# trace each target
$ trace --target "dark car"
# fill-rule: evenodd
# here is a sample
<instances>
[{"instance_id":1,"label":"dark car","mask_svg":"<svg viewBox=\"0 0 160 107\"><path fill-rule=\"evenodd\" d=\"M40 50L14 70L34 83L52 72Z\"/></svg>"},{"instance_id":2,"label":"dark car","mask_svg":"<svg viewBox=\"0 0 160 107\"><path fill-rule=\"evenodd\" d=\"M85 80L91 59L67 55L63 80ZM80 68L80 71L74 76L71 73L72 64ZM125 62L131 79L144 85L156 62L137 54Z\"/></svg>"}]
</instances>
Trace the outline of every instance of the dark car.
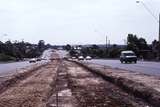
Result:
<instances>
[{"instance_id":1,"label":"dark car","mask_svg":"<svg viewBox=\"0 0 160 107\"><path fill-rule=\"evenodd\" d=\"M135 62L133 63L137 63L137 57L133 51L122 51L121 54L120 59L121 63L125 62L126 63L131 62L129 63Z\"/></svg>"},{"instance_id":2,"label":"dark car","mask_svg":"<svg viewBox=\"0 0 160 107\"><path fill-rule=\"evenodd\" d=\"M41 58L37 58L36 62L37 61L41 61L42 59Z\"/></svg>"}]
</instances>

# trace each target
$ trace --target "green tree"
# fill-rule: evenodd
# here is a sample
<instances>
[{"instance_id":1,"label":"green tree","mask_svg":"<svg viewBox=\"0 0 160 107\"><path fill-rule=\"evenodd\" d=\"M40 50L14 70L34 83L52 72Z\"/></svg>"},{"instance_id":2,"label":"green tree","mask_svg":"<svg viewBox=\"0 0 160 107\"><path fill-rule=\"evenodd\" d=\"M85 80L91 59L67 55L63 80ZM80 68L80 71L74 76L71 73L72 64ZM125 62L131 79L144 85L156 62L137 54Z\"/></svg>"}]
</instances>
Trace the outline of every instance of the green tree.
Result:
<instances>
[{"instance_id":1,"label":"green tree","mask_svg":"<svg viewBox=\"0 0 160 107\"><path fill-rule=\"evenodd\" d=\"M67 51L71 50L72 46L71 48L71 45L67 44L65 47L65 48Z\"/></svg>"},{"instance_id":2,"label":"green tree","mask_svg":"<svg viewBox=\"0 0 160 107\"><path fill-rule=\"evenodd\" d=\"M127 49L130 50L134 51L138 56L144 56L146 50L149 50L149 45L148 47L147 43L145 39L141 37L142 38L138 38L136 35L130 34L128 34L127 41Z\"/></svg>"},{"instance_id":3,"label":"green tree","mask_svg":"<svg viewBox=\"0 0 160 107\"><path fill-rule=\"evenodd\" d=\"M0 60L4 60L3 61L6 59L7 60L17 59L20 60L24 58L31 58L40 56L45 49L46 49L45 42L42 40L40 40L38 44L31 44L27 42L21 41L22 42L16 41L13 42L9 41L4 42L6 43L0 42L0 52L1 56ZM49 48L49 45L48 46Z\"/></svg>"},{"instance_id":4,"label":"green tree","mask_svg":"<svg viewBox=\"0 0 160 107\"><path fill-rule=\"evenodd\" d=\"M92 49L96 49L95 50L99 49L99 46L98 46L94 44L93 46L92 44Z\"/></svg>"},{"instance_id":5,"label":"green tree","mask_svg":"<svg viewBox=\"0 0 160 107\"><path fill-rule=\"evenodd\" d=\"M38 44L38 48L40 52L43 52L45 49L45 41L43 40L39 40Z\"/></svg>"},{"instance_id":6,"label":"green tree","mask_svg":"<svg viewBox=\"0 0 160 107\"><path fill-rule=\"evenodd\" d=\"M131 50L135 52L137 54L138 54L138 50L137 43L138 45L138 40L137 36L132 34L128 34L127 41L127 50Z\"/></svg>"}]
</instances>

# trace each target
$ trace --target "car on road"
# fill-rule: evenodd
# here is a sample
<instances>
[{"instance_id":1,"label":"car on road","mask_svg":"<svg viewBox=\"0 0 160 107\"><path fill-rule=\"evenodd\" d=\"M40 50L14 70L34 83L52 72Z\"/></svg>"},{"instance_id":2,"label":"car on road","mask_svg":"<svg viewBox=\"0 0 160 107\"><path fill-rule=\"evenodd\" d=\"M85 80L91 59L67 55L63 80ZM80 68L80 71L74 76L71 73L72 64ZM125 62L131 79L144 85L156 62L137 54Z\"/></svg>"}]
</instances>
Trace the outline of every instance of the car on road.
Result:
<instances>
[{"instance_id":1,"label":"car on road","mask_svg":"<svg viewBox=\"0 0 160 107\"><path fill-rule=\"evenodd\" d=\"M129 63L135 62L133 63L137 63L137 58L136 54L132 51L122 51L120 57L120 59L121 63L125 62L126 63L131 62Z\"/></svg>"},{"instance_id":2,"label":"car on road","mask_svg":"<svg viewBox=\"0 0 160 107\"><path fill-rule=\"evenodd\" d=\"M75 59L77 58L74 56L70 58Z\"/></svg>"},{"instance_id":3,"label":"car on road","mask_svg":"<svg viewBox=\"0 0 160 107\"><path fill-rule=\"evenodd\" d=\"M84 60L84 57L83 56L79 56L78 59L79 60Z\"/></svg>"},{"instance_id":4,"label":"car on road","mask_svg":"<svg viewBox=\"0 0 160 107\"><path fill-rule=\"evenodd\" d=\"M86 59L87 60L91 60L93 58L90 56L86 56L85 60Z\"/></svg>"},{"instance_id":5,"label":"car on road","mask_svg":"<svg viewBox=\"0 0 160 107\"><path fill-rule=\"evenodd\" d=\"M36 63L37 60L34 58L33 58L29 60L29 63Z\"/></svg>"},{"instance_id":6,"label":"car on road","mask_svg":"<svg viewBox=\"0 0 160 107\"><path fill-rule=\"evenodd\" d=\"M41 61L43 59L41 58L37 58L36 61Z\"/></svg>"}]
</instances>

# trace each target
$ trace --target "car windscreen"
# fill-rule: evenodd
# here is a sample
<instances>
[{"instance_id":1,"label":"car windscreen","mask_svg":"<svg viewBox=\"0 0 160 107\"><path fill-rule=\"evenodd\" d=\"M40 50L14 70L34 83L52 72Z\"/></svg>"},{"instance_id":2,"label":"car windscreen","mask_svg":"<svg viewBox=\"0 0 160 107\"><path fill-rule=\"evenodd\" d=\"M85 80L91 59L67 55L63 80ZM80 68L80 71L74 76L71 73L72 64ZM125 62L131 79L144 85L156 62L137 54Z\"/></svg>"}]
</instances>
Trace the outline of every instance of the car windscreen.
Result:
<instances>
[{"instance_id":1,"label":"car windscreen","mask_svg":"<svg viewBox=\"0 0 160 107\"><path fill-rule=\"evenodd\" d=\"M133 53L123 53L125 57L126 56L135 56L135 54Z\"/></svg>"}]
</instances>

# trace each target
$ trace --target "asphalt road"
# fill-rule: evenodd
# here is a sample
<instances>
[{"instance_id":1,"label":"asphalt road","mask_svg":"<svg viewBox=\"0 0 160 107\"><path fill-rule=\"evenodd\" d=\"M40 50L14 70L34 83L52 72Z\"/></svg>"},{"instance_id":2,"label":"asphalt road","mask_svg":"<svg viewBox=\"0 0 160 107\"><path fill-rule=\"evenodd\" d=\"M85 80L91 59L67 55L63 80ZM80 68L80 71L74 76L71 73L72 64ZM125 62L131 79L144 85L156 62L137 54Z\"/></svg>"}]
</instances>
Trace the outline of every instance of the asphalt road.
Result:
<instances>
[{"instance_id":1,"label":"asphalt road","mask_svg":"<svg viewBox=\"0 0 160 107\"><path fill-rule=\"evenodd\" d=\"M61 50L57 50L56 53L58 53L60 58L66 57L68 53L67 51Z\"/></svg>"},{"instance_id":2,"label":"asphalt road","mask_svg":"<svg viewBox=\"0 0 160 107\"><path fill-rule=\"evenodd\" d=\"M22 61L24 62L19 62L5 63L0 63L0 76L2 76L15 73L16 71L17 70L30 66L36 63L29 63L29 61ZM43 55L40 57L47 59L49 59L51 56L52 51L51 53L52 50L50 49L45 51L44 51ZM39 61L41 62L36 62L38 63L42 63L47 61Z\"/></svg>"},{"instance_id":3,"label":"asphalt road","mask_svg":"<svg viewBox=\"0 0 160 107\"><path fill-rule=\"evenodd\" d=\"M151 75L160 76L160 62L147 62L145 61L141 62L143 61L138 61L137 64L121 64L119 60L103 60L97 59L99 60L94 59L90 61L87 62L89 62L102 65L109 66L113 68L126 69L124 70L134 71L142 73Z\"/></svg>"},{"instance_id":4,"label":"asphalt road","mask_svg":"<svg viewBox=\"0 0 160 107\"><path fill-rule=\"evenodd\" d=\"M21 69L28 66L32 65L34 63L30 63L27 61L23 61L25 62L18 62L8 63L0 64L0 75L4 75L11 74L16 72L16 70Z\"/></svg>"}]
</instances>

